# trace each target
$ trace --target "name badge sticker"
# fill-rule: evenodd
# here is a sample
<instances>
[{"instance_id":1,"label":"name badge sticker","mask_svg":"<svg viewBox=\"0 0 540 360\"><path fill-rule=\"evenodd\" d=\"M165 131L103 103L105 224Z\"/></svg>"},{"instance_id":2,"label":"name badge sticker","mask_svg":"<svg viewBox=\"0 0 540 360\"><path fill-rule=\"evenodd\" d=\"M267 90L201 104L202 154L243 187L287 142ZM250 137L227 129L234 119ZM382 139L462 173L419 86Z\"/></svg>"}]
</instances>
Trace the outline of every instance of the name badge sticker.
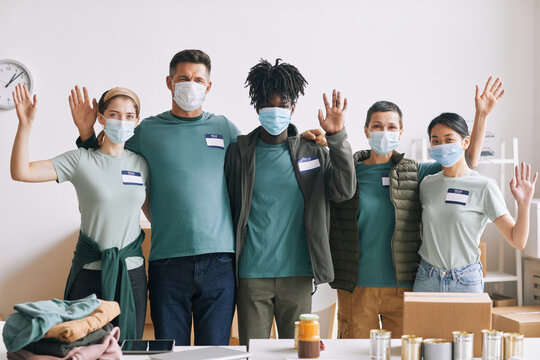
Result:
<instances>
[{"instance_id":1,"label":"name badge sticker","mask_svg":"<svg viewBox=\"0 0 540 360\"><path fill-rule=\"evenodd\" d=\"M124 170L121 171L121 172L123 184L126 185L135 185L142 186L143 184L142 176L139 172Z\"/></svg>"},{"instance_id":2,"label":"name badge sticker","mask_svg":"<svg viewBox=\"0 0 540 360\"><path fill-rule=\"evenodd\" d=\"M389 187L390 184L389 173L383 173L382 176L382 186L385 187Z\"/></svg>"},{"instance_id":3,"label":"name badge sticker","mask_svg":"<svg viewBox=\"0 0 540 360\"><path fill-rule=\"evenodd\" d=\"M320 163L318 158L316 154L313 156L307 157L303 157L298 160L298 166L301 173L304 173L312 171L320 168Z\"/></svg>"},{"instance_id":4,"label":"name badge sticker","mask_svg":"<svg viewBox=\"0 0 540 360\"><path fill-rule=\"evenodd\" d=\"M206 142L208 147L222 149L224 150L224 140L222 135L216 134L206 134L205 136Z\"/></svg>"},{"instance_id":5,"label":"name badge sticker","mask_svg":"<svg viewBox=\"0 0 540 360\"><path fill-rule=\"evenodd\" d=\"M446 196L445 203L454 204L465 206L467 204L469 195L469 191L465 190L457 189L453 188L449 188Z\"/></svg>"}]
</instances>

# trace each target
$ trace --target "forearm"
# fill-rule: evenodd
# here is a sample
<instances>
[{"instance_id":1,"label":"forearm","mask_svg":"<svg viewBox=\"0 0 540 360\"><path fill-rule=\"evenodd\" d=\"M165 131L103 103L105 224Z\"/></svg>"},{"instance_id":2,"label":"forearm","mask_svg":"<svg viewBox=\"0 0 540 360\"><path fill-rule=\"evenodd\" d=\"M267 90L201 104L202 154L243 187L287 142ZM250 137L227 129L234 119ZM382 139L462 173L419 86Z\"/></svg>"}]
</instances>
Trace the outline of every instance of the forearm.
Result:
<instances>
[{"instance_id":1,"label":"forearm","mask_svg":"<svg viewBox=\"0 0 540 360\"><path fill-rule=\"evenodd\" d=\"M11 175L12 179L18 181L24 181L28 174L30 166L29 159L29 153L28 148L31 129L31 125L19 125L15 138L12 150L10 167Z\"/></svg>"},{"instance_id":2,"label":"forearm","mask_svg":"<svg viewBox=\"0 0 540 360\"><path fill-rule=\"evenodd\" d=\"M483 148L486 129L486 121L487 115L481 112L476 111L474 120L473 127L471 134L471 142L467 152L472 168L477 168L480 158L482 149Z\"/></svg>"},{"instance_id":3,"label":"forearm","mask_svg":"<svg viewBox=\"0 0 540 360\"><path fill-rule=\"evenodd\" d=\"M347 140L347 135L345 129L342 129L341 131L335 134L327 136L329 150L330 168L331 173L329 180L330 198L334 201L339 202L347 200L353 196L356 189L356 178L351 147Z\"/></svg>"},{"instance_id":4,"label":"forearm","mask_svg":"<svg viewBox=\"0 0 540 360\"><path fill-rule=\"evenodd\" d=\"M527 242L529 232L530 218L530 205L528 204L526 205L518 205L518 213L517 217L516 222L512 230L512 239L508 242L515 248L519 249L523 249Z\"/></svg>"}]
</instances>

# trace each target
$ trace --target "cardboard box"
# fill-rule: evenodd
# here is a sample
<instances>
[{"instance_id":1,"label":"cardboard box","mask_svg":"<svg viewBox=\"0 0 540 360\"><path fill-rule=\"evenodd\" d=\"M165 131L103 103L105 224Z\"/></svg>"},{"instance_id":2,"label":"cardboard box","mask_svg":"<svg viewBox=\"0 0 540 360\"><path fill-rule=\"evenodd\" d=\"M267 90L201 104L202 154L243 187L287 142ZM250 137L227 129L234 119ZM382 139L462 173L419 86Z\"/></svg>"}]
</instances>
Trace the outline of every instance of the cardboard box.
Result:
<instances>
[{"instance_id":1,"label":"cardboard box","mask_svg":"<svg viewBox=\"0 0 540 360\"><path fill-rule=\"evenodd\" d=\"M483 272L483 276L485 279L487 272L487 247L485 242L480 242L479 246L481 253L480 257L480 261L482 265Z\"/></svg>"},{"instance_id":2,"label":"cardboard box","mask_svg":"<svg viewBox=\"0 0 540 360\"><path fill-rule=\"evenodd\" d=\"M502 307L494 308L492 313L493 318L492 323L494 329L500 330L506 332L515 332L524 334L527 337L540 337L540 306L515 306L511 307Z\"/></svg>"},{"instance_id":3,"label":"cardboard box","mask_svg":"<svg viewBox=\"0 0 540 360\"><path fill-rule=\"evenodd\" d=\"M425 338L443 338L453 340L452 331L468 331L474 333L474 357L481 357L482 334L481 329L491 329L492 317L491 313L492 307L492 301L487 293L433 293L405 292L404 297L403 326L403 334L421 336Z\"/></svg>"},{"instance_id":4,"label":"cardboard box","mask_svg":"<svg viewBox=\"0 0 540 360\"><path fill-rule=\"evenodd\" d=\"M499 294L495 293L491 293L490 296L493 302L493 307L507 307L516 306L517 304L516 298L514 298Z\"/></svg>"}]
</instances>

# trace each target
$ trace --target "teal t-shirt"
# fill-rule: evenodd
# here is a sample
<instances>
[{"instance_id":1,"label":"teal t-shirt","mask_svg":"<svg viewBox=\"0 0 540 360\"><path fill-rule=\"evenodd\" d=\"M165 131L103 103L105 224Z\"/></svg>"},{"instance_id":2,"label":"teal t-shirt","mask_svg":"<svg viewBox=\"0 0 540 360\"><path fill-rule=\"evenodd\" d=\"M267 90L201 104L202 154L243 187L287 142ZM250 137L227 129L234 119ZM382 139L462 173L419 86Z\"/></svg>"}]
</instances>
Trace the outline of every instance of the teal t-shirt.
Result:
<instances>
[{"instance_id":1,"label":"teal t-shirt","mask_svg":"<svg viewBox=\"0 0 540 360\"><path fill-rule=\"evenodd\" d=\"M256 151L254 185L246 239L239 262L239 278L266 278L300 276L313 276L307 243L304 219L304 200L294 170L290 156L288 142L277 145L269 145L258 139Z\"/></svg>"},{"instance_id":2,"label":"teal t-shirt","mask_svg":"<svg viewBox=\"0 0 540 360\"><path fill-rule=\"evenodd\" d=\"M356 171L359 193L359 205L358 222L360 249L360 259L358 265L358 271L357 286L370 287L397 287L392 257L391 242L395 227L395 209L390 199L388 175L394 162L370 165L359 162L356 167ZM418 173L419 183L426 176L437 172L441 170L440 164L429 162L418 164ZM398 287L412 287L412 284L402 284Z\"/></svg>"},{"instance_id":3,"label":"teal t-shirt","mask_svg":"<svg viewBox=\"0 0 540 360\"><path fill-rule=\"evenodd\" d=\"M228 195L223 168L226 149L230 143L236 141L239 131L234 124L225 117L205 112L198 118L189 119L177 117L168 111L153 117L146 118L135 130L135 135L126 143L126 147L146 157L150 170L151 183L150 200L152 235L149 260L154 260L221 252L234 252L234 236Z\"/></svg>"}]
</instances>

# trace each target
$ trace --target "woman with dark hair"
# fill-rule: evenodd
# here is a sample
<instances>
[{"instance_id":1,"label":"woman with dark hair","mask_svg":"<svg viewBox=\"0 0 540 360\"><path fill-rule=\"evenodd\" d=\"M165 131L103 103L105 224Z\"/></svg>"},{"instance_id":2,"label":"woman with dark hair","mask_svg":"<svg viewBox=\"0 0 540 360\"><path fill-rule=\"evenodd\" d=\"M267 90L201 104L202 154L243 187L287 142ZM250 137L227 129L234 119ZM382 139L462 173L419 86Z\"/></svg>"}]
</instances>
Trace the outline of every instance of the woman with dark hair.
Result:
<instances>
[{"instance_id":1,"label":"woman with dark hair","mask_svg":"<svg viewBox=\"0 0 540 360\"><path fill-rule=\"evenodd\" d=\"M518 249L523 249L526 243L529 230L529 210L538 174L534 174L532 181L530 165L521 164L521 169L515 166L515 176L510 183L510 190L517 204L517 217L516 221L510 216L501 192L495 181L468 167L464 154L471 144L466 121L456 113L443 113L430 122L428 130L431 146L429 155L440 164L443 170L436 174L427 176L420 185L420 198L422 205L422 244L419 251L421 261L416 276L413 291L428 292L483 292L482 268L479 261L480 251L478 247L481 235L488 221L492 221L511 246Z\"/></svg>"},{"instance_id":2,"label":"woman with dark hair","mask_svg":"<svg viewBox=\"0 0 540 360\"><path fill-rule=\"evenodd\" d=\"M26 182L69 181L74 185L78 197L81 216L81 228L64 296L68 300L80 299L94 293L99 299L119 301L121 312L118 321L122 338L142 338L146 309L147 287L144 259L141 248L144 236L139 224L141 207L145 204L149 173L146 161L143 157L123 148L125 141L130 138L139 122L140 104L138 96L132 90L117 87L104 92L98 104L94 99L92 107L85 88L84 100L77 86L68 99L74 118L78 119L91 111L104 127L100 145L93 149L86 150L81 148L67 152L52 159L29 162L28 145L31 128L37 109L36 94L32 99L26 87L19 85L13 95L19 123L11 158L11 175L14 180Z\"/></svg>"}]
</instances>

